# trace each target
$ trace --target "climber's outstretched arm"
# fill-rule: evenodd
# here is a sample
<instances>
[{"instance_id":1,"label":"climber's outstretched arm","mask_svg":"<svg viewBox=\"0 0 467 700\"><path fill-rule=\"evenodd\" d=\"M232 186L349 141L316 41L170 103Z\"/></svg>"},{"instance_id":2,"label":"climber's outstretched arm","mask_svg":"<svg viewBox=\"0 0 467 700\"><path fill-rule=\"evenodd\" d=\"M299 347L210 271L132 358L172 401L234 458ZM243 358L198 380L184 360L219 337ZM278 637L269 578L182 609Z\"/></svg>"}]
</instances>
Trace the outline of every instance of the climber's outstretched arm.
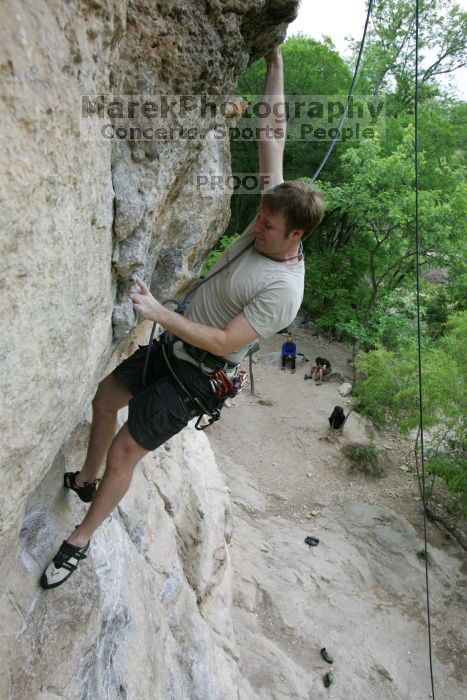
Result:
<instances>
[{"instance_id":1,"label":"climber's outstretched arm","mask_svg":"<svg viewBox=\"0 0 467 700\"><path fill-rule=\"evenodd\" d=\"M263 92L262 102L268 105L269 109L262 105L259 113L266 115L258 119L258 126L260 130L259 149L259 174L265 176L263 191L283 182L283 158L286 130L286 121L283 82L283 65L281 47L277 45L265 58L267 65L267 70ZM267 179L270 174L271 178Z\"/></svg>"}]
</instances>

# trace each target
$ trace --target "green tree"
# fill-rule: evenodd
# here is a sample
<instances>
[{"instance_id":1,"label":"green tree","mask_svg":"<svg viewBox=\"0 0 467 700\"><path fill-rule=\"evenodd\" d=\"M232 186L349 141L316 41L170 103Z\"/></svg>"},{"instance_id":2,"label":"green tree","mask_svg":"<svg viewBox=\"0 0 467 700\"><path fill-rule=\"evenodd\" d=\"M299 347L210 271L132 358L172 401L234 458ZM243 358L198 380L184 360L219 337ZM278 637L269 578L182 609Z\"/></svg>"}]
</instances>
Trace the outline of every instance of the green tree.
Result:
<instances>
[{"instance_id":1,"label":"green tree","mask_svg":"<svg viewBox=\"0 0 467 700\"><path fill-rule=\"evenodd\" d=\"M373 5L371 27L368 38L362 70L362 85L366 85L374 95L385 90L394 96L392 103L395 110L399 107L409 111L413 109L414 92L415 28L415 4L410 0L376 0ZM467 64L467 52L465 38L467 31L467 15L454 0L420 0L419 16L420 28L420 75L421 99L429 99L440 92L436 80L442 75L448 75Z\"/></svg>"},{"instance_id":2,"label":"green tree","mask_svg":"<svg viewBox=\"0 0 467 700\"><path fill-rule=\"evenodd\" d=\"M217 262L225 249L234 242L237 237L236 233L231 235L225 235L220 238L217 244L211 251L205 261L199 278L204 279Z\"/></svg>"},{"instance_id":3,"label":"green tree","mask_svg":"<svg viewBox=\"0 0 467 700\"><path fill-rule=\"evenodd\" d=\"M466 418L467 397L466 393L467 357L465 342L467 335L467 311L451 315L445 335L437 341L426 343L422 351L423 401L423 420L425 431L426 463L427 471L435 477L441 477L463 512L467 516L467 499ZM383 426L389 421L396 425L405 435L419 428L418 351L416 343L412 341L401 353L393 352L381 347L359 356L359 369L368 377L359 383L356 391L360 399L360 410L370 416L377 425ZM416 446L418 458L420 443L417 439ZM424 494L428 499L431 495L431 489Z\"/></svg>"},{"instance_id":4,"label":"green tree","mask_svg":"<svg viewBox=\"0 0 467 700\"><path fill-rule=\"evenodd\" d=\"M413 131L409 126L404 132L402 141L392 154L384 155L380 143L376 140L363 141L358 148L348 149L340 158L345 183L336 186L323 182L319 183L325 197L327 216L317 235L307 245L308 258L306 263L308 292L305 306L324 328L333 329L339 336L368 345L375 341L375 312L385 313L378 300L399 289L413 285L415 268L414 219L415 204L413 186ZM463 183L458 180L449 193L436 189L420 191L420 264L446 266L458 255L466 212Z\"/></svg>"}]
</instances>

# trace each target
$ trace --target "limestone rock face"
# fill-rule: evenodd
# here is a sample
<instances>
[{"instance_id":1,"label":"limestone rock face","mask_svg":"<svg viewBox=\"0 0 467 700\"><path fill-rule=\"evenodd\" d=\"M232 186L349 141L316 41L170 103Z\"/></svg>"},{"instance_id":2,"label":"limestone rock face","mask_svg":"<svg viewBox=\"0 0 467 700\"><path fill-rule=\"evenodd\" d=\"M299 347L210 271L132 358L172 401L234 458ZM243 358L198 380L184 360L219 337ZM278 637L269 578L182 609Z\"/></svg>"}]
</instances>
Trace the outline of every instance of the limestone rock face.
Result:
<instances>
[{"instance_id":1,"label":"limestone rock face","mask_svg":"<svg viewBox=\"0 0 467 700\"><path fill-rule=\"evenodd\" d=\"M0 32L0 112L1 116L0 223L3 265L0 355L1 369L0 552L3 581L2 660L7 649L11 672L2 675L1 697L9 697L13 678L18 698L78 697L80 677L87 679L79 697L96 698L94 683L103 683L102 697L186 697L184 683L190 683L191 697L223 697L216 680L230 664L212 641L219 629L224 650L228 618L219 602L229 586L212 571L212 557L218 570L228 568L217 524L200 519L200 544L193 543L192 496L186 502L186 518L175 527L175 517L158 508L137 527L130 499L95 542L85 583L46 596L37 590L38 571L80 514L62 503L57 491L69 454L69 436L75 437L99 380L131 347L127 336L136 322L128 298L132 274L138 270L160 298L177 294L197 273L205 254L222 232L229 215L229 190L200 197L194 176L209 167L211 173L231 174L228 141L215 138L215 122L208 123L204 140L120 141L89 137L83 125L83 96L117 94L198 95L228 96L241 70L284 38L287 23L294 18L298 0L210 0L202 5L194 0L94 0L27 3L13 0L3 5ZM150 550L161 537L169 557L156 576L154 560L134 543L139 536ZM173 615L171 633L162 621L161 584L166 580L167 616ZM148 510L150 486L140 477L131 498L143 498ZM185 486L182 476L172 500L182 499ZM211 496L208 509L217 509L217 497ZM141 671L129 680L129 665ZM132 637L131 653L122 644Z\"/></svg>"},{"instance_id":2,"label":"limestone rock face","mask_svg":"<svg viewBox=\"0 0 467 700\"><path fill-rule=\"evenodd\" d=\"M207 439L190 427L157 452L149 454L138 466L131 490L93 539L88 557L66 585L50 591L37 590L37 580L72 523L81 520L87 507L71 492L65 492L61 485L63 470L76 469L82 459L89 425L79 425L55 460L46 478L30 497L18 544L2 558L3 591L8 591L2 602L1 668L0 697L21 700L28 698L134 698L237 698L237 658L231 625L231 567L227 544L230 515L228 495Z\"/></svg>"}]
</instances>

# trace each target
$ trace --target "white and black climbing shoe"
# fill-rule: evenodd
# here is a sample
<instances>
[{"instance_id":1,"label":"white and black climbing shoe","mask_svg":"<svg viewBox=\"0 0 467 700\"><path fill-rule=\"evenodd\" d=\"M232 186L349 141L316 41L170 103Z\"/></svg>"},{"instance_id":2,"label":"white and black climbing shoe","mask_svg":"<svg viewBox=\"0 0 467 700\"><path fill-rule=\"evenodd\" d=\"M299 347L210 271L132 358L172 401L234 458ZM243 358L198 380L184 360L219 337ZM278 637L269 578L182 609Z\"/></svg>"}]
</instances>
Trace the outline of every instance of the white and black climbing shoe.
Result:
<instances>
[{"instance_id":1,"label":"white and black climbing shoe","mask_svg":"<svg viewBox=\"0 0 467 700\"><path fill-rule=\"evenodd\" d=\"M76 472L68 472L64 474L64 486L74 491L84 503L91 502L96 492L98 483L101 479L97 479L92 482L85 482L85 485L81 487L76 484L76 477L79 473L78 471Z\"/></svg>"},{"instance_id":2,"label":"white and black climbing shoe","mask_svg":"<svg viewBox=\"0 0 467 700\"><path fill-rule=\"evenodd\" d=\"M86 558L86 553L89 547L89 541L83 548L79 548L64 541L63 542L53 560L46 568L41 578L40 583L42 588L47 589L56 587L64 583L72 574L77 568L79 561Z\"/></svg>"}]
</instances>

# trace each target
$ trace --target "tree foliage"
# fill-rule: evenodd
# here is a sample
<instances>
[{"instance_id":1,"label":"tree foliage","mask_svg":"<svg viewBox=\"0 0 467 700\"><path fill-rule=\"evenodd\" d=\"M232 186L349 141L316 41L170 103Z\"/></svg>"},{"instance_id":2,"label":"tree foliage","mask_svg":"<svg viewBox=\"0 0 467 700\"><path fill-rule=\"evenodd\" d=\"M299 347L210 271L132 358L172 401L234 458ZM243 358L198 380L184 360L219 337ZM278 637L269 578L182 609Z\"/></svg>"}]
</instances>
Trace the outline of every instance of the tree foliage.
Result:
<instances>
[{"instance_id":1,"label":"tree foliage","mask_svg":"<svg viewBox=\"0 0 467 700\"><path fill-rule=\"evenodd\" d=\"M422 351L423 423L426 432L426 451L428 471L444 480L448 488L458 499L465 515L467 515L467 442L466 438L467 394L466 388L467 356L465 341L467 334L467 312L463 311L452 315L447 324L446 332L440 339L426 343ZM392 352L381 346L374 350L361 354L359 358L359 369L368 377L360 382L357 390L361 401L360 409L372 418L375 423L382 426L390 420L405 434L418 429L420 420L418 361L417 343L413 341L400 352Z\"/></svg>"},{"instance_id":2,"label":"tree foliage","mask_svg":"<svg viewBox=\"0 0 467 700\"><path fill-rule=\"evenodd\" d=\"M377 311L384 313L395 303L395 291L414 286L415 264L415 210L413 158L413 130L408 126L402 134L402 142L389 154L385 155L380 142L374 139L362 142L358 148L348 149L340 158L344 184L319 183L326 202L327 216L317 235L308 244L307 279L314 281L305 303L310 314L318 317L318 323L341 337L367 344L376 341L374 330L378 326ZM420 260L422 265L446 267L457 260L461 243L465 212L464 184L453 176L449 193L443 187L421 190L420 195Z\"/></svg>"},{"instance_id":3,"label":"tree foliage","mask_svg":"<svg viewBox=\"0 0 467 700\"><path fill-rule=\"evenodd\" d=\"M369 86L374 96L382 91L389 92L393 97L392 104L412 111L414 95L415 49L415 4L410 0L376 0L373 6L370 32L368 38L362 72L362 82ZM465 39L467 31L467 15L454 0L420 0L419 11L420 33L419 31L420 69L419 79L422 99L428 99L439 93L439 87L436 82L436 78L450 74L467 64L467 51Z\"/></svg>"},{"instance_id":4,"label":"tree foliage","mask_svg":"<svg viewBox=\"0 0 467 700\"><path fill-rule=\"evenodd\" d=\"M204 279L217 262L225 249L234 242L237 237L236 233L229 235L225 235L220 238L217 245L215 247L209 254L204 263L200 276L200 278Z\"/></svg>"}]
</instances>

